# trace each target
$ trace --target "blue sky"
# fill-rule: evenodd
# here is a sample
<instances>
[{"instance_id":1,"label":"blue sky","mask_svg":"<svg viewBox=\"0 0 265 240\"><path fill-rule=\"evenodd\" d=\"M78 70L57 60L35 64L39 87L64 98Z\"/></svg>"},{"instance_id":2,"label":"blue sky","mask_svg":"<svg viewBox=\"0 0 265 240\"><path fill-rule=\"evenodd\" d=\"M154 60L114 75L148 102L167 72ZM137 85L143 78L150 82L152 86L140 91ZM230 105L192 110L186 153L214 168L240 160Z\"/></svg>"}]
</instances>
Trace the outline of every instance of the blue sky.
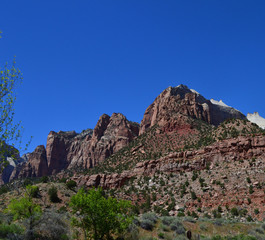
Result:
<instances>
[{"instance_id":1,"label":"blue sky","mask_svg":"<svg viewBox=\"0 0 265 240\"><path fill-rule=\"evenodd\" d=\"M93 128L102 113L122 112L129 120L140 122L146 109L160 92L169 86L176 86L182 83L196 90L207 98L221 99L227 104L245 113L257 111L265 118L264 93L265 79L265 1L207 0L172 1L142 0L77 0L48 0L44 1L28 0L1 0L0 27L4 35L0 42L0 64L2 65L7 61L12 62L12 57L16 55L17 65L23 73L24 81L17 91L16 120L21 120L24 127L24 139L33 138L29 151L33 151L37 145L45 144L49 131L70 130L80 131L87 128Z\"/></svg>"}]
</instances>

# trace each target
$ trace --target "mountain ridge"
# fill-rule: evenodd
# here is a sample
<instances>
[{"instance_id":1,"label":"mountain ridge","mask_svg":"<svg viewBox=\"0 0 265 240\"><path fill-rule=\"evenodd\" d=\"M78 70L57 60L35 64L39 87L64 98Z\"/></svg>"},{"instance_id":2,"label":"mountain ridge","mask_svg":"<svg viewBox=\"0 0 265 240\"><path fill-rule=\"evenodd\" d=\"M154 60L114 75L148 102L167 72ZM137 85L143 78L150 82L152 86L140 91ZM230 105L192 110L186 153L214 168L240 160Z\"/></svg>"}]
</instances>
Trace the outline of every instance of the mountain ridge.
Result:
<instances>
[{"instance_id":1,"label":"mountain ridge","mask_svg":"<svg viewBox=\"0 0 265 240\"><path fill-rule=\"evenodd\" d=\"M97 124L94 129L88 129L79 134L74 131L59 131L58 133L51 131L48 136L46 148L43 146L38 146L29 156L28 160L17 165L17 167L12 168L12 173L9 173L10 179L5 178L4 182L20 177L40 177L46 175L56 174L66 169L72 169L83 168L88 169L95 166L103 161L114 153L127 146L133 140L146 132L155 125L157 125L161 133L159 138L164 139L168 134L173 136L170 138L184 138L174 143L183 147L186 145L185 141L189 141L190 136L195 139L200 133L196 129L198 124L193 122L194 118L207 124L217 126L227 119L234 118L247 119L242 113L235 109L226 105L222 101L208 100L195 90L189 88L185 85L181 84L176 87L169 87L162 91L149 106L146 110L140 125L129 121L121 113L113 113L112 116L104 114L100 117ZM163 148L157 148L164 153ZM210 128L205 125L204 128Z\"/></svg>"}]
</instances>

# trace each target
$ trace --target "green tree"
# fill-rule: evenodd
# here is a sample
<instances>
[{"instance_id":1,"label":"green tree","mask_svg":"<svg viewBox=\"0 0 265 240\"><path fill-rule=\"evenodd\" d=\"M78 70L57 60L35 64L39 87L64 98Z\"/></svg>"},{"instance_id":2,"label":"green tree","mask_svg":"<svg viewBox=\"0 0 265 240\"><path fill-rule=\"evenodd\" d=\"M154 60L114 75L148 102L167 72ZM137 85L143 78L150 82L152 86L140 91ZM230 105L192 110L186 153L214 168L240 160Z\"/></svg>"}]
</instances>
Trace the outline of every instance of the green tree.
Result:
<instances>
[{"instance_id":1,"label":"green tree","mask_svg":"<svg viewBox=\"0 0 265 240\"><path fill-rule=\"evenodd\" d=\"M6 156L17 157L18 151L14 148L9 145L15 146L13 145L18 142L21 143L21 132L22 128L20 123L14 123L14 105L16 98L15 92L15 88L22 82L22 74L20 70L16 66L15 58L11 66L6 63L3 67L0 67L0 164L2 170L7 164L6 160ZM1 30L0 32L0 39L1 37Z\"/></svg>"},{"instance_id":2,"label":"green tree","mask_svg":"<svg viewBox=\"0 0 265 240\"><path fill-rule=\"evenodd\" d=\"M70 206L72 207L74 213L78 213L78 217L73 219L72 224L83 229L85 239L92 238L95 240L112 239L112 234L120 234L124 232L128 227L132 220L132 206L129 201L121 200L117 200L116 198L108 197L104 197L102 189L98 189L92 189L86 192L82 189L78 191L78 193L71 198Z\"/></svg>"},{"instance_id":3,"label":"green tree","mask_svg":"<svg viewBox=\"0 0 265 240\"><path fill-rule=\"evenodd\" d=\"M28 186L27 189L25 196L19 199L15 199L11 200L11 202L8 206L6 210L6 212L8 212L12 214L14 220L23 219L28 219L29 221L27 239L32 240L30 239L34 239L33 232L33 228L36 221L40 216L41 212L41 210L40 206L34 203L32 199L31 192L31 186Z\"/></svg>"}]
</instances>

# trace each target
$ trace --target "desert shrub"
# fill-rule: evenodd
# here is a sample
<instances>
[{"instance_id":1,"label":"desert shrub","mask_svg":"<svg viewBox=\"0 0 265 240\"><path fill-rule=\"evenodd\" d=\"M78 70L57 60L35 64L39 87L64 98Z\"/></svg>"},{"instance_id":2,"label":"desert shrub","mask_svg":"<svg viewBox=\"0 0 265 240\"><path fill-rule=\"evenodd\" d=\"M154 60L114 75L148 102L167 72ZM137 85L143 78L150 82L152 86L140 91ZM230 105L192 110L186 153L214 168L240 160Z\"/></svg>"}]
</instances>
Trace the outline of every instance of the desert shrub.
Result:
<instances>
[{"instance_id":1,"label":"desert shrub","mask_svg":"<svg viewBox=\"0 0 265 240\"><path fill-rule=\"evenodd\" d=\"M48 176L42 176L40 180L42 183L47 183L49 179L48 180Z\"/></svg>"},{"instance_id":2,"label":"desert shrub","mask_svg":"<svg viewBox=\"0 0 265 240\"><path fill-rule=\"evenodd\" d=\"M146 212L148 213L144 213L141 217L141 219L146 219L150 220L155 223L157 222L158 218L156 214L152 212Z\"/></svg>"},{"instance_id":3,"label":"desert shrub","mask_svg":"<svg viewBox=\"0 0 265 240\"><path fill-rule=\"evenodd\" d=\"M23 229L19 226L15 224L8 225L6 224L1 224L0 227L0 238L6 238L9 236L7 235L17 234L21 234L23 233Z\"/></svg>"},{"instance_id":4,"label":"desert shrub","mask_svg":"<svg viewBox=\"0 0 265 240\"><path fill-rule=\"evenodd\" d=\"M33 230L34 232L35 237L40 240L55 240L60 239L64 240L65 239L70 239L68 238L69 232L69 227L63 214L60 214L53 211L48 211L50 212L44 212L40 219L39 220L35 225Z\"/></svg>"},{"instance_id":5,"label":"desert shrub","mask_svg":"<svg viewBox=\"0 0 265 240\"><path fill-rule=\"evenodd\" d=\"M255 231L260 234L264 234L264 232L262 228L256 228Z\"/></svg>"},{"instance_id":6,"label":"desert shrub","mask_svg":"<svg viewBox=\"0 0 265 240\"><path fill-rule=\"evenodd\" d=\"M163 231L165 232L169 232L170 231L170 227L165 225L161 223L159 228Z\"/></svg>"},{"instance_id":7,"label":"desert shrub","mask_svg":"<svg viewBox=\"0 0 265 240\"><path fill-rule=\"evenodd\" d=\"M57 189L55 186L52 186L48 191L49 198L51 202L56 203L60 202L61 201L58 196Z\"/></svg>"},{"instance_id":8,"label":"desert shrub","mask_svg":"<svg viewBox=\"0 0 265 240\"><path fill-rule=\"evenodd\" d=\"M223 219L219 218L219 219L214 220L213 224L214 222L214 225L221 226L223 225Z\"/></svg>"},{"instance_id":9,"label":"desert shrub","mask_svg":"<svg viewBox=\"0 0 265 240\"><path fill-rule=\"evenodd\" d=\"M191 216L194 218L198 218L197 212L196 214L194 211L193 212L192 210Z\"/></svg>"},{"instance_id":10,"label":"desert shrub","mask_svg":"<svg viewBox=\"0 0 265 240\"><path fill-rule=\"evenodd\" d=\"M59 182L62 183L66 183L67 181L67 179L66 178L63 178L59 179Z\"/></svg>"},{"instance_id":11,"label":"desert shrub","mask_svg":"<svg viewBox=\"0 0 265 240\"><path fill-rule=\"evenodd\" d=\"M57 211L59 213L63 213L67 212L67 210L66 206L64 206L60 207Z\"/></svg>"},{"instance_id":12,"label":"desert shrub","mask_svg":"<svg viewBox=\"0 0 265 240\"><path fill-rule=\"evenodd\" d=\"M169 214L168 210L164 209L162 209L161 212L162 215L165 216L169 216Z\"/></svg>"},{"instance_id":13,"label":"desert shrub","mask_svg":"<svg viewBox=\"0 0 265 240\"><path fill-rule=\"evenodd\" d=\"M27 192L30 196L30 197L35 198L37 198L39 193L39 189L38 186L30 185L29 184L26 188Z\"/></svg>"},{"instance_id":14,"label":"desert shrub","mask_svg":"<svg viewBox=\"0 0 265 240\"><path fill-rule=\"evenodd\" d=\"M29 185L32 185L32 181L28 178L26 178L23 183L24 188L25 187Z\"/></svg>"},{"instance_id":15,"label":"desert shrub","mask_svg":"<svg viewBox=\"0 0 265 240\"><path fill-rule=\"evenodd\" d=\"M163 224L167 226L168 226L174 221L174 217L166 216L165 216L161 218Z\"/></svg>"},{"instance_id":16,"label":"desert shrub","mask_svg":"<svg viewBox=\"0 0 265 240\"><path fill-rule=\"evenodd\" d=\"M139 239L139 229L136 224L133 223L129 225L128 230L127 238L126 239L130 240L134 240Z\"/></svg>"},{"instance_id":17,"label":"desert shrub","mask_svg":"<svg viewBox=\"0 0 265 240\"><path fill-rule=\"evenodd\" d=\"M0 188L0 195L8 192L9 191L11 190L6 186L5 185L1 187Z\"/></svg>"},{"instance_id":18,"label":"desert shrub","mask_svg":"<svg viewBox=\"0 0 265 240\"><path fill-rule=\"evenodd\" d=\"M185 213L183 212L178 212L177 216L180 217L184 217L185 215Z\"/></svg>"},{"instance_id":19,"label":"desert shrub","mask_svg":"<svg viewBox=\"0 0 265 240\"><path fill-rule=\"evenodd\" d=\"M152 221L148 219L142 219L140 223L140 225L143 229L152 231L154 227L155 223Z\"/></svg>"},{"instance_id":20,"label":"desert shrub","mask_svg":"<svg viewBox=\"0 0 265 240\"><path fill-rule=\"evenodd\" d=\"M249 190L249 194L255 193L254 192L254 190L252 185L250 185Z\"/></svg>"},{"instance_id":21,"label":"desert shrub","mask_svg":"<svg viewBox=\"0 0 265 240\"><path fill-rule=\"evenodd\" d=\"M234 216L238 216L239 214L238 209L234 207L234 208L231 209L231 214Z\"/></svg>"},{"instance_id":22,"label":"desert shrub","mask_svg":"<svg viewBox=\"0 0 265 240\"><path fill-rule=\"evenodd\" d=\"M246 219L248 222L252 222L253 220L251 216L249 214Z\"/></svg>"},{"instance_id":23,"label":"desert shrub","mask_svg":"<svg viewBox=\"0 0 265 240\"><path fill-rule=\"evenodd\" d=\"M143 229L148 230L152 230L158 219L158 218L155 213L149 212L145 213L141 216L140 222L140 225Z\"/></svg>"},{"instance_id":24,"label":"desert shrub","mask_svg":"<svg viewBox=\"0 0 265 240\"><path fill-rule=\"evenodd\" d=\"M185 229L183 225L179 220L175 218L174 220L170 225L171 230L176 232L177 234L182 235L180 234L185 234Z\"/></svg>"},{"instance_id":25,"label":"desert shrub","mask_svg":"<svg viewBox=\"0 0 265 240\"><path fill-rule=\"evenodd\" d=\"M67 188L72 190L73 189L77 186L77 184L74 180L70 180L66 182L66 184Z\"/></svg>"},{"instance_id":26,"label":"desert shrub","mask_svg":"<svg viewBox=\"0 0 265 240\"><path fill-rule=\"evenodd\" d=\"M191 196L192 200L198 199L197 198L197 197L194 191L191 191Z\"/></svg>"},{"instance_id":27,"label":"desert shrub","mask_svg":"<svg viewBox=\"0 0 265 240\"><path fill-rule=\"evenodd\" d=\"M185 221L193 223L196 223L196 220L193 218L189 216L187 216L184 218L184 222Z\"/></svg>"}]
</instances>

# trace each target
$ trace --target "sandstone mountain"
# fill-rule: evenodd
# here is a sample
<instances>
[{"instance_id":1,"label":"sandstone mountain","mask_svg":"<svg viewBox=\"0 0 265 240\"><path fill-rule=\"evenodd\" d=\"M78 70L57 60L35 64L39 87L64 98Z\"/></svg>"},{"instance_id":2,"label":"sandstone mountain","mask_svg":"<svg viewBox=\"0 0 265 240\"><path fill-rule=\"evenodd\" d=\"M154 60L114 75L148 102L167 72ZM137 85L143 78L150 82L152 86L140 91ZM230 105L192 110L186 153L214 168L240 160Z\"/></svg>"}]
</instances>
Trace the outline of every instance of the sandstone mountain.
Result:
<instances>
[{"instance_id":1,"label":"sandstone mountain","mask_svg":"<svg viewBox=\"0 0 265 240\"><path fill-rule=\"evenodd\" d=\"M196 91L191 89L184 85L180 85L176 87L170 87L164 90L147 109L141 122L140 134L144 133L146 129L156 124L160 126L166 123L171 120L174 115L179 114L202 120L210 124L217 126L222 122L227 119L236 118L245 119L246 117L240 112L231 107L225 106L212 101L206 99Z\"/></svg>"},{"instance_id":2,"label":"sandstone mountain","mask_svg":"<svg viewBox=\"0 0 265 240\"><path fill-rule=\"evenodd\" d=\"M4 182L17 178L34 177L48 176L59 172L66 169L85 168L91 168L100 163L105 159L125 146L139 134L139 124L128 121L122 114L114 113L111 117L105 114L101 116L94 130L88 129L79 134L74 131L66 132L61 131L57 133L52 131L48 134L46 148L42 145L37 147L34 151L28 155L28 161L18 164L10 175L10 179L5 177Z\"/></svg>"},{"instance_id":3,"label":"sandstone mountain","mask_svg":"<svg viewBox=\"0 0 265 240\"><path fill-rule=\"evenodd\" d=\"M111 168L113 168L111 161L116 163L113 165L119 165L120 171L139 159L143 160L160 157L171 151L175 151L186 148L192 145L204 146L213 142L213 138L209 135L215 127L227 119L237 118L246 120L246 117L239 111L220 102L205 99L202 95L184 85L180 85L176 87L170 87L164 90L146 110L140 125L129 121L121 114L114 113L111 117L105 114L101 116L94 130L90 129L86 130L79 134L74 131L65 132L61 131L57 133L52 131L48 134L46 148L43 146L38 146L34 151L28 155L28 160L14 165L2 179L5 182L16 178L37 177L56 174L65 170L78 171L92 168L99 172L101 167L106 171L104 165L105 159L110 158L106 163ZM130 143L136 147L133 155L121 156L118 152L126 150Z\"/></svg>"}]
</instances>

